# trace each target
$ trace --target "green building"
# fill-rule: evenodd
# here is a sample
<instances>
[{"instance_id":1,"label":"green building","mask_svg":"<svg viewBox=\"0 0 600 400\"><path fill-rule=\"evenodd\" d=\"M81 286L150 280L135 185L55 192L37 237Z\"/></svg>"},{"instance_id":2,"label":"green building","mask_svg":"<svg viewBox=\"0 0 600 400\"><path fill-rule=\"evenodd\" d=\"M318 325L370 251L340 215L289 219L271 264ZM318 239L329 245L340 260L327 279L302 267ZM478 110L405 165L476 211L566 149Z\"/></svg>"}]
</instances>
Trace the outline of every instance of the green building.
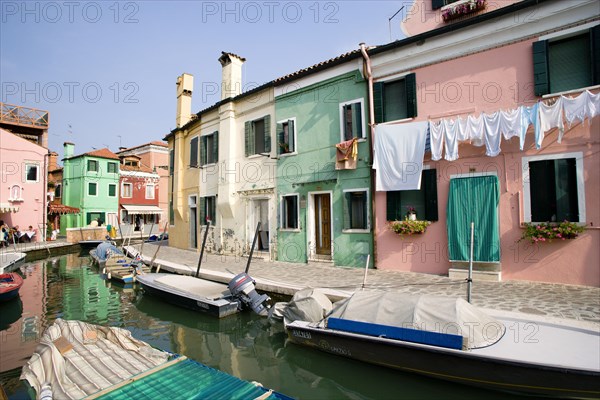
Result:
<instances>
[{"instance_id":1,"label":"green building","mask_svg":"<svg viewBox=\"0 0 600 400\"><path fill-rule=\"evenodd\" d=\"M277 194L279 200L277 253L279 260L293 262L325 261L340 266L360 267L365 265L368 256L373 251L371 199L371 159L367 83L357 68L356 59L361 56L355 52L347 56L348 62L340 66L337 59L330 68L319 68L316 73L312 67L295 75L299 78L286 78L275 90L277 166L276 170ZM346 142L345 146L356 141L342 152L336 145ZM368 264L373 265L372 258Z\"/></svg>"},{"instance_id":2,"label":"green building","mask_svg":"<svg viewBox=\"0 0 600 400\"><path fill-rule=\"evenodd\" d=\"M65 215L61 217L61 234L65 234L67 228L76 228L86 226L98 219L106 223L116 225L117 221L118 203L119 168L120 162L119 157L106 148L74 156L74 144L67 141L64 145L63 190L63 204L81 209L79 214Z\"/></svg>"}]
</instances>

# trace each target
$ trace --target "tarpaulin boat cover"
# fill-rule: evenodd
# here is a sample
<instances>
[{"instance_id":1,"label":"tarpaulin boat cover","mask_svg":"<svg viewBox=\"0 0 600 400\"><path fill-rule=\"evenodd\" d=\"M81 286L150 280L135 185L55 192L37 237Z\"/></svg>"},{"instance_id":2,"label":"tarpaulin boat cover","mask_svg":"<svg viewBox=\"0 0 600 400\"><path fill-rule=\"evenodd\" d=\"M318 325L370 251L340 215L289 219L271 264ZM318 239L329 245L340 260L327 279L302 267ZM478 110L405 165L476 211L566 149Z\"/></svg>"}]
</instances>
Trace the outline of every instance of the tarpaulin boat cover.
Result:
<instances>
[{"instance_id":1,"label":"tarpaulin boat cover","mask_svg":"<svg viewBox=\"0 0 600 400\"><path fill-rule=\"evenodd\" d=\"M393 292L373 291L357 291L350 297L335 303L330 317L405 328L409 328L434 332L459 335L467 339L466 348L479 348L488 346L497 342L504 335L505 329L504 325L461 298L424 295L416 295Z\"/></svg>"}]
</instances>

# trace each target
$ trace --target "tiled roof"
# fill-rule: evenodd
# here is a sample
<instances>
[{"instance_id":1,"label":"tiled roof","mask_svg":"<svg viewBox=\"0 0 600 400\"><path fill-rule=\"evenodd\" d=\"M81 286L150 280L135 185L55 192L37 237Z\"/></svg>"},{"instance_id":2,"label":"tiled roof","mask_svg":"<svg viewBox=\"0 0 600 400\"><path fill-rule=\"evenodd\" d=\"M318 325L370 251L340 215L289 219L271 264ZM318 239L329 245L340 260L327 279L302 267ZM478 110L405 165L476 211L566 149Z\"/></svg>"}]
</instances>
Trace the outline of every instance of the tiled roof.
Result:
<instances>
[{"instance_id":1,"label":"tiled roof","mask_svg":"<svg viewBox=\"0 0 600 400\"><path fill-rule=\"evenodd\" d=\"M118 151L117 154L137 149L142 147L151 145L156 146L168 148L168 143L161 141L154 141L136 146L131 147Z\"/></svg>"},{"instance_id":2,"label":"tiled roof","mask_svg":"<svg viewBox=\"0 0 600 400\"><path fill-rule=\"evenodd\" d=\"M144 172L151 173L155 172L150 168L145 166L135 166L121 165L120 167L121 171L127 171Z\"/></svg>"},{"instance_id":3,"label":"tiled roof","mask_svg":"<svg viewBox=\"0 0 600 400\"><path fill-rule=\"evenodd\" d=\"M80 212L80 209L78 208L60 204L50 204L49 209L49 214L58 214L62 215L67 214L76 214Z\"/></svg>"},{"instance_id":4,"label":"tiled roof","mask_svg":"<svg viewBox=\"0 0 600 400\"><path fill-rule=\"evenodd\" d=\"M88 156L103 158L114 159L119 160L119 157L114 153L107 148L102 148L104 149L95 150L91 152L84 153L83 155Z\"/></svg>"},{"instance_id":5,"label":"tiled roof","mask_svg":"<svg viewBox=\"0 0 600 400\"><path fill-rule=\"evenodd\" d=\"M326 68L334 64L354 58L360 56L360 50L356 49L345 53L338 56L299 70L281 77L277 78L273 81L276 84L285 81L303 76Z\"/></svg>"}]
</instances>

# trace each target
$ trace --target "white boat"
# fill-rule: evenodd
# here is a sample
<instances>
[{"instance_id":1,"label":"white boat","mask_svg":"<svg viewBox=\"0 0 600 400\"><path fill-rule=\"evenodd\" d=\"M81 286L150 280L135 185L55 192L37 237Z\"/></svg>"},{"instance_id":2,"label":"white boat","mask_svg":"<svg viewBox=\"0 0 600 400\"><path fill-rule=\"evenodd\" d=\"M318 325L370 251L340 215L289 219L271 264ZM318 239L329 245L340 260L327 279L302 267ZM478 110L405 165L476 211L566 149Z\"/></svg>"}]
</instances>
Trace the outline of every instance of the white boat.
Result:
<instances>
[{"instance_id":1,"label":"white boat","mask_svg":"<svg viewBox=\"0 0 600 400\"><path fill-rule=\"evenodd\" d=\"M419 296L389 292L360 291L334 305L331 310L308 291L296 295L283 312L289 339L293 342L338 355L435 378L509 392L548 397L571 398L600 398L600 325L545 319L524 314L493 311L492 317L462 299L431 296Z\"/></svg>"},{"instance_id":2,"label":"white boat","mask_svg":"<svg viewBox=\"0 0 600 400\"><path fill-rule=\"evenodd\" d=\"M0 252L0 273L7 272L14 268L17 264L25 259L27 253L19 252Z\"/></svg>"},{"instance_id":3,"label":"white boat","mask_svg":"<svg viewBox=\"0 0 600 400\"><path fill-rule=\"evenodd\" d=\"M251 382L245 381L182 356L157 349L142 341L134 339L130 332L122 328L98 326L79 321L69 321L58 319L44 333L34 353L22 370L21 379L26 380L36 392L38 398L51 399L113 399L152 398L193 399L224 398L286 400L291 398Z\"/></svg>"}]
</instances>

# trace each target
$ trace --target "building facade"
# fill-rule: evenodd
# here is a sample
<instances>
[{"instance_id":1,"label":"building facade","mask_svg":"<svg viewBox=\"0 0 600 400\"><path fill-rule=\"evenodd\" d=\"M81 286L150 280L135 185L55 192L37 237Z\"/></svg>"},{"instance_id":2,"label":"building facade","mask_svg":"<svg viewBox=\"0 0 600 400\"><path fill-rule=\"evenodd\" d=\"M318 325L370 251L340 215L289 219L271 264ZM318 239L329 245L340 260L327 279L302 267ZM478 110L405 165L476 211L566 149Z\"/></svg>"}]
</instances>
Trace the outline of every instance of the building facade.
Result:
<instances>
[{"instance_id":1,"label":"building facade","mask_svg":"<svg viewBox=\"0 0 600 400\"><path fill-rule=\"evenodd\" d=\"M401 135L421 123L429 124L430 151L424 154L420 188L409 190L378 189L375 198L376 219L377 267L381 269L421 272L464 277L469 257L470 223L474 223L474 256L476 275L482 279L527 280L599 286L600 234L597 228L600 216L600 175L598 97L600 78L600 35L597 3L592 1L565 2L543 1L473 2L474 8L459 8L461 2L415 1L403 28L409 38L368 50L372 71L375 123L375 152L388 131ZM418 219L432 221L425 234L400 236L390 230L389 221L405 219L407 207L416 207ZM539 231L547 222L554 231L563 220L586 228L575 240L561 235L551 241L539 236L523 237L528 224ZM391 172L409 175L415 159L407 158L377 168L378 180Z\"/></svg>"},{"instance_id":2,"label":"building facade","mask_svg":"<svg viewBox=\"0 0 600 400\"><path fill-rule=\"evenodd\" d=\"M88 226L94 221L98 221L115 226L118 224L119 194L119 168L120 160L118 156L106 148L74 156L74 144L67 141L64 145L63 174L63 185L62 200L64 205L79 208L80 214L61 215L61 234L66 234L66 228L78 228Z\"/></svg>"}]
</instances>

